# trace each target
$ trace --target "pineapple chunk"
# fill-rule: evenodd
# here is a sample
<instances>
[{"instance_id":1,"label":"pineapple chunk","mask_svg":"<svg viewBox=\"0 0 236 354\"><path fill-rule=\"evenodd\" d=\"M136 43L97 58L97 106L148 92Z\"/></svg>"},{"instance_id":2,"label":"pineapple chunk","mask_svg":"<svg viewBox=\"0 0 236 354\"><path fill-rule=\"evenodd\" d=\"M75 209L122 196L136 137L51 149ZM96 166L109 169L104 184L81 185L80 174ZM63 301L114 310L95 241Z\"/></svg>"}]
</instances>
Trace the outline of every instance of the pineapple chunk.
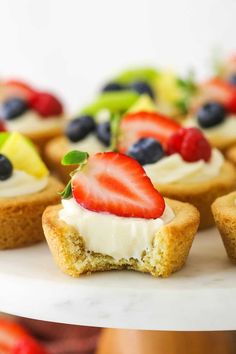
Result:
<instances>
[{"instance_id":1,"label":"pineapple chunk","mask_svg":"<svg viewBox=\"0 0 236 354\"><path fill-rule=\"evenodd\" d=\"M41 178L46 177L49 173L48 169L44 163L41 159L32 143L26 138L18 132L13 132L5 141L3 145L0 148L0 153L4 155L9 158L12 163L14 168L25 172L37 178Z\"/></svg>"},{"instance_id":2,"label":"pineapple chunk","mask_svg":"<svg viewBox=\"0 0 236 354\"><path fill-rule=\"evenodd\" d=\"M157 110L157 108L155 104L149 95L144 94L142 95L141 95L139 99L129 108L128 113L134 113L143 111L150 112L156 112Z\"/></svg>"}]
</instances>

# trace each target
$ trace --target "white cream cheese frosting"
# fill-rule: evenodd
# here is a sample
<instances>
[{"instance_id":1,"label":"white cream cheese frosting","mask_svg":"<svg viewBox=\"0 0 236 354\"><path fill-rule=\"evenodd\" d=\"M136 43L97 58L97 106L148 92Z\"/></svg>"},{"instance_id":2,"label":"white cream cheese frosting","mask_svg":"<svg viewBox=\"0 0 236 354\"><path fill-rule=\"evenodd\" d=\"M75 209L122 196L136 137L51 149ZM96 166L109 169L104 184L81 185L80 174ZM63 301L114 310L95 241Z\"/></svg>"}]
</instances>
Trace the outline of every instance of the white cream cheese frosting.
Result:
<instances>
[{"instance_id":1,"label":"white cream cheese frosting","mask_svg":"<svg viewBox=\"0 0 236 354\"><path fill-rule=\"evenodd\" d=\"M110 256L117 260L124 258L124 259L128 259L132 258L140 260L144 251L149 251L152 246L152 241L155 234L162 226L168 223L174 218L174 214L171 208L167 206L162 216L156 219L147 219L128 217L122 217L106 213L99 213L87 210L82 207L72 198L68 200L62 200L63 209L60 210L59 216L65 223L74 227L79 232L85 243L85 246L87 250Z\"/></svg>"},{"instance_id":2,"label":"white cream cheese frosting","mask_svg":"<svg viewBox=\"0 0 236 354\"><path fill-rule=\"evenodd\" d=\"M41 179L37 179L37 178L22 171L18 170L14 170L12 176L8 179L4 181L0 181L0 198L9 198L36 193L42 190L47 186L48 182L48 177L45 177Z\"/></svg>"},{"instance_id":3,"label":"white cream cheese frosting","mask_svg":"<svg viewBox=\"0 0 236 354\"><path fill-rule=\"evenodd\" d=\"M55 116L44 118L40 117L40 115L36 112L32 110L28 110L28 111L13 120L9 120L5 121L7 130L12 131L17 131L21 133L27 133L29 134L35 132L43 132L61 127L63 127L64 121L63 116Z\"/></svg>"},{"instance_id":4,"label":"white cream cheese frosting","mask_svg":"<svg viewBox=\"0 0 236 354\"><path fill-rule=\"evenodd\" d=\"M214 139L225 137L236 137L236 116L234 115L230 115L232 116L227 116L225 120L221 123L215 126L207 128L203 128L199 126L196 118L189 118L185 121L184 125L187 127L197 127L201 129L207 137L212 138L216 138Z\"/></svg>"},{"instance_id":5,"label":"white cream cheese frosting","mask_svg":"<svg viewBox=\"0 0 236 354\"><path fill-rule=\"evenodd\" d=\"M111 114L111 112L107 109L103 109L101 110L96 114L95 118L96 122L100 124L109 121Z\"/></svg>"},{"instance_id":6,"label":"white cream cheese frosting","mask_svg":"<svg viewBox=\"0 0 236 354\"><path fill-rule=\"evenodd\" d=\"M153 183L165 184L172 183L196 183L205 181L217 176L220 172L220 170L224 162L224 158L220 151L216 149L212 149L212 155L209 161L200 160L196 162L192 162L190 163L183 160L180 154L174 154L163 158L155 163L143 166L147 174Z\"/></svg>"},{"instance_id":7,"label":"white cream cheese frosting","mask_svg":"<svg viewBox=\"0 0 236 354\"><path fill-rule=\"evenodd\" d=\"M102 152L106 150L106 148L98 139L93 133L91 133L83 139L75 143L70 142L68 151L72 150L76 150L85 151L89 153L89 154L93 154L98 152Z\"/></svg>"}]
</instances>

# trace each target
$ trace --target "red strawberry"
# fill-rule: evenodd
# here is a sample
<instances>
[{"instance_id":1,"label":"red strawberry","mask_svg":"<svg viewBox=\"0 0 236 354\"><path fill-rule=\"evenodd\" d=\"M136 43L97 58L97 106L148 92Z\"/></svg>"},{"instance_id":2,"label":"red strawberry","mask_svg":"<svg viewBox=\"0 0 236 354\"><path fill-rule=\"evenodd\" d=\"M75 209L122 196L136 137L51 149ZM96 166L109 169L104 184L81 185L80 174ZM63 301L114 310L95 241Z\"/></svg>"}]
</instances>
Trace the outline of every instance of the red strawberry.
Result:
<instances>
[{"instance_id":1,"label":"red strawberry","mask_svg":"<svg viewBox=\"0 0 236 354\"><path fill-rule=\"evenodd\" d=\"M228 82L222 79L218 78L214 78L204 83L201 87L201 92L204 101L211 100L218 101L229 111L227 112L236 113L236 88Z\"/></svg>"},{"instance_id":2,"label":"red strawberry","mask_svg":"<svg viewBox=\"0 0 236 354\"><path fill-rule=\"evenodd\" d=\"M163 214L165 207L164 199L153 186L150 180L146 175L144 170L138 162L130 157L122 154L111 152L105 153L98 153L90 157L86 165L72 179L72 189L73 195L77 202L83 207L89 210L97 212L105 212L125 217L138 217L148 219L160 217Z\"/></svg>"},{"instance_id":3,"label":"red strawberry","mask_svg":"<svg viewBox=\"0 0 236 354\"><path fill-rule=\"evenodd\" d=\"M31 108L38 112L41 116L47 118L47 117L61 115L63 112L63 108L61 102L53 95L49 93L42 92L38 92L31 98L30 103L29 102Z\"/></svg>"},{"instance_id":4,"label":"red strawberry","mask_svg":"<svg viewBox=\"0 0 236 354\"><path fill-rule=\"evenodd\" d=\"M8 98L8 96L14 96L23 98L27 100L30 100L35 93L36 92L32 87L25 83L21 81L17 80L10 80L3 82L3 90Z\"/></svg>"},{"instance_id":5,"label":"red strawberry","mask_svg":"<svg viewBox=\"0 0 236 354\"><path fill-rule=\"evenodd\" d=\"M43 349L41 345L39 344L34 340L30 338L26 338L28 339L24 339L18 343L14 349L13 348L12 354L47 354L47 352Z\"/></svg>"},{"instance_id":6,"label":"red strawberry","mask_svg":"<svg viewBox=\"0 0 236 354\"><path fill-rule=\"evenodd\" d=\"M9 354L47 354L47 352L18 324L8 319L2 318L0 320L0 353Z\"/></svg>"},{"instance_id":7,"label":"red strawberry","mask_svg":"<svg viewBox=\"0 0 236 354\"><path fill-rule=\"evenodd\" d=\"M121 123L120 129L121 133L121 137L119 145L119 151L123 153L127 151L129 147L139 140L140 138L149 137L155 138L163 144L165 144L170 136L180 128L179 124L173 120L159 113L151 112L139 112L125 115Z\"/></svg>"},{"instance_id":8,"label":"red strawberry","mask_svg":"<svg viewBox=\"0 0 236 354\"><path fill-rule=\"evenodd\" d=\"M179 153L185 161L190 162L194 162L198 161L202 159L208 162L211 157L211 147L209 143L201 131L197 128L190 128L186 129L182 128L178 132L173 134L170 138L167 144L167 154Z\"/></svg>"}]
</instances>

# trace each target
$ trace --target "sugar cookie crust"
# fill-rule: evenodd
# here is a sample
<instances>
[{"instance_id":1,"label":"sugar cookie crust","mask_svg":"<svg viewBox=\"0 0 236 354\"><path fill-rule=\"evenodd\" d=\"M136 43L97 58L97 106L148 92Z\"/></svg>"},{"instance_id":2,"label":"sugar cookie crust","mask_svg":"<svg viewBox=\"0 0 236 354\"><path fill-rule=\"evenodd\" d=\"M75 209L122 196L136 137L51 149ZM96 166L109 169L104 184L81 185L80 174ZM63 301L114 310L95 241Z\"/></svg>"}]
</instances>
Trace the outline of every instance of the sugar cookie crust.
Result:
<instances>
[{"instance_id":1,"label":"sugar cookie crust","mask_svg":"<svg viewBox=\"0 0 236 354\"><path fill-rule=\"evenodd\" d=\"M92 252L88 252L85 247L82 235L79 234L76 229L59 219L59 212L62 207L61 205L48 207L43 214L43 228L50 249L55 261L62 271L74 277L78 277L82 274L89 274L93 272L110 270L129 269L149 273L156 277L160 276L167 277L172 273L180 269L184 264L186 260L199 224L199 213L196 208L189 204L166 199L166 201L175 213L175 217L169 224L165 225L159 229L153 239L153 248L148 252L143 254L141 261L132 258L128 259L115 260L110 256Z\"/></svg>"}]
</instances>

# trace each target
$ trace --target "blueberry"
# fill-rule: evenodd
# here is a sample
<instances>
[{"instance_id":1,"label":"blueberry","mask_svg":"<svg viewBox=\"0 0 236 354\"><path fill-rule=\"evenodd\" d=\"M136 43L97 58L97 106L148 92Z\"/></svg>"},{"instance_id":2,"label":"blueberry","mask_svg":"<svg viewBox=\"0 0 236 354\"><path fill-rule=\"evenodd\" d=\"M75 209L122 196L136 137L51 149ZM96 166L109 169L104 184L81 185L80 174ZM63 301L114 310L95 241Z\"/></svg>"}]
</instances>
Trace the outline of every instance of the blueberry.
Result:
<instances>
[{"instance_id":1,"label":"blueberry","mask_svg":"<svg viewBox=\"0 0 236 354\"><path fill-rule=\"evenodd\" d=\"M162 158L165 154L161 144L156 139L152 138L142 138L139 140L129 148L127 154L135 159L142 165L150 164L154 163Z\"/></svg>"},{"instance_id":2,"label":"blueberry","mask_svg":"<svg viewBox=\"0 0 236 354\"><path fill-rule=\"evenodd\" d=\"M67 125L65 133L68 138L73 142L77 142L81 140L86 137L89 133L95 130L96 126L95 122L92 116L86 115L84 115L74 119Z\"/></svg>"},{"instance_id":3,"label":"blueberry","mask_svg":"<svg viewBox=\"0 0 236 354\"><path fill-rule=\"evenodd\" d=\"M209 128L219 124L224 121L226 114L224 106L217 102L208 102L201 107L197 113L197 117L198 123L202 128Z\"/></svg>"},{"instance_id":4,"label":"blueberry","mask_svg":"<svg viewBox=\"0 0 236 354\"><path fill-rule=\"evenodd\" d=\"M103 122L105 123L98 124L96 129L96 133L98 138L105 146L109 146L110 145L111 137L111 131L110 122Z\"/></svg>"},{"instance_id":5,"label":"blueberry","mask_svg":"<svg viewBox=\"0 0 236 354\"><path fill-rule=\"evenodd\" d=\"M236 73L232 74L228 79L229 83L235 86L236 86Z\"/></svg>"},{"instance_id":6,"label":"blueberry","mask_svg":"<svg viewBox=\"0 0 236 354\"><path fill-rule=\"evenodd\" d=\"M125 86L119 83L115 82L109 82L111 83L107 83L102 89L102 92L108 92L113 91L111 92L116 91L120 91L125 89Z\"/></svg>"},{"instance_id":7,"label":"blueberry","mask_svg":"<svg viewBox=\"0 0 236 354\"><path fill-rule=\"evenodd\" d=\"M154 98L154 93L152 89L148 83L144 81L135 81L129 85L129 88L135 91L140 94L145 94L149 95L153 100Z\"/></svg>"},{"instance_id":8,"label":"blueberry","mask_svg":"<svg viewBox=\"0 0 236 354\"><path fill-rule=\"evenodd\" d=\"M6 180L11 177L13 171L13 167L12 164L7 157L1 154L0 155L0 181L2 181Z\"/></svg>"},{"instance_id":9,"label":"blueberry","mask_svg":"<svg viewBox=\"0 0 236 354\"><path fill-rule=\"evenodd\" d=\"M2 103L2 105L0 109L0 114L2 118L6 120L10 120L14 119L18 117L27 111L29 107L28 106L27 102L25 100L18 98L10 98L8 99Z\"/></svg>"}]
</instances>

